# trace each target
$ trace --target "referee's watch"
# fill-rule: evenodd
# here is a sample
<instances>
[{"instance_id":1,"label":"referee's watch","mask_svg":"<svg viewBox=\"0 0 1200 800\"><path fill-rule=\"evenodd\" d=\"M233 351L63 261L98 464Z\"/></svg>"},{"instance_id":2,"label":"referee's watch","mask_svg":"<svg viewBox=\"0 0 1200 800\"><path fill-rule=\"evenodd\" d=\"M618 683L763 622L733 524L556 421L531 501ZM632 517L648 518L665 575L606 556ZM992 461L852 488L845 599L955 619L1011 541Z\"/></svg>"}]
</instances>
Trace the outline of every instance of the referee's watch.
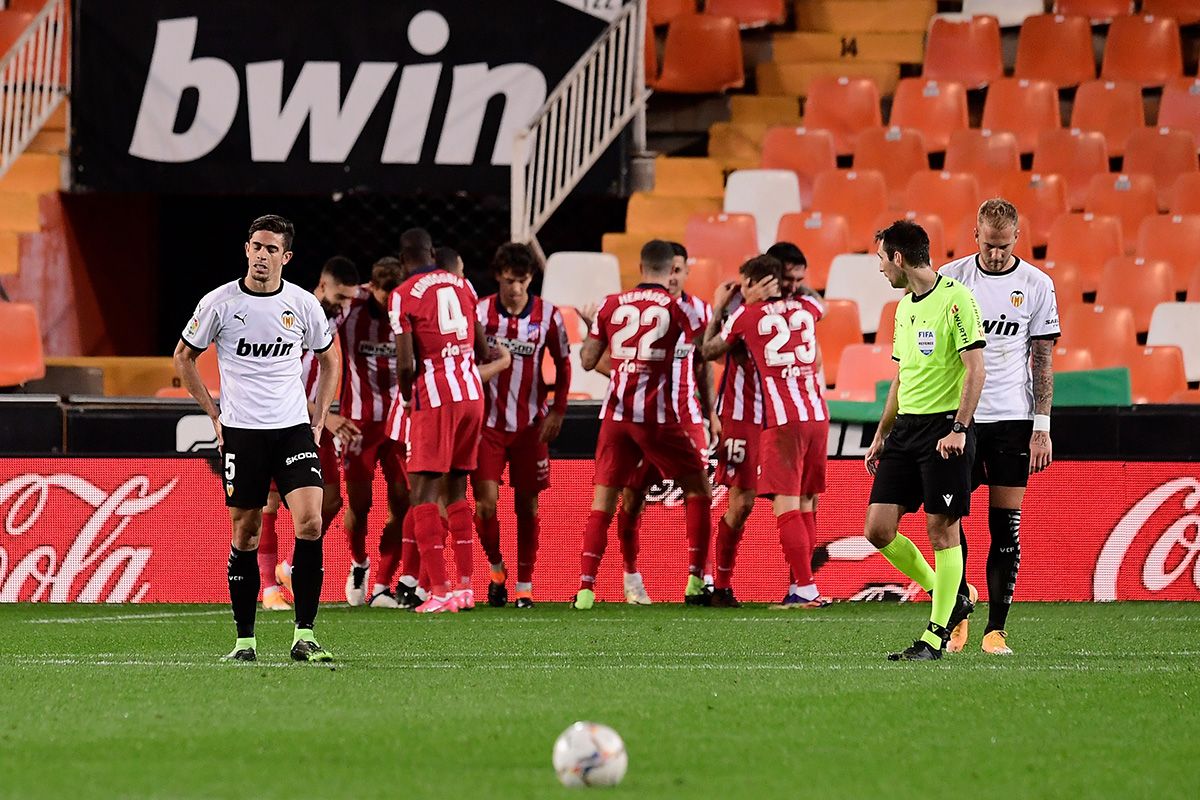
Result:
<instances>
[{"instance_id":1,"label":"referee's watch","mask_svg":"<svg viewBox=\"0 0 1200 800\"><path fill-rule=\"evenodd\" d=\"M952 426L952 433L964 433L968 431L968 426L956 420Z\"/></svg>"}]
</instances>

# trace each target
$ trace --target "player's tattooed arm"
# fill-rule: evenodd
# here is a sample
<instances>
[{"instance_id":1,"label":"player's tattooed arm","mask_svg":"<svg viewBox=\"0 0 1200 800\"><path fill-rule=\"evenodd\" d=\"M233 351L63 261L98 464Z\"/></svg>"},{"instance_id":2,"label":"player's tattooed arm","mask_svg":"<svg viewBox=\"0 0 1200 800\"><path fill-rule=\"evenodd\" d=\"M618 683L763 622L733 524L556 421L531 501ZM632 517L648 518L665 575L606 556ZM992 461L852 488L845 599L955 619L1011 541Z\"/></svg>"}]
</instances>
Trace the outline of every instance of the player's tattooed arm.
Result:
<instances>
[{"instance_id":1,"label":"player's tattooed arm","mask_svg":"<svg viewBox=\"0 0 1200 800\"><path fill-rule=\"evenodd\" d=\"M196 361L201 352L196 350L180 339L173 356L175 368L183 386L196 401L213 422L219 448L223 446L223 434L219 419L219 411L200 375Z\"/></svg>"},{"instance_id":2,"label":"player's tattooed arm","mask_svg":"<svg viewBox=\"0 0 1200 800\"><path fill-rule=\"evenodd\" d=\"M1054 340L1036 339L1032 343L1032 372L1034 399L1034 414L1050 416L1053 394L1053 376L1052 355ZM1030 474L1038 473L1049 466L1053 459L1052 450L1052 442L1049 431L1034 431L1031 436L1030 449Z\"/></svg>"}]
</instances>

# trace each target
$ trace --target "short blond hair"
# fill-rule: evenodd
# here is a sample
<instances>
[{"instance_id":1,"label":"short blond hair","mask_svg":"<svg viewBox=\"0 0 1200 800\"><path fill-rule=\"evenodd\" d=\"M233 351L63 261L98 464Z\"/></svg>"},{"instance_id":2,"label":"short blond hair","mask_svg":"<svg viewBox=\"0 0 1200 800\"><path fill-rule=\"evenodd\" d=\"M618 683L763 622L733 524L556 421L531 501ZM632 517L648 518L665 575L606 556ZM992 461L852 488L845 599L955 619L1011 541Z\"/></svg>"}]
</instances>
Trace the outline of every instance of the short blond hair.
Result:
<instances>
[{"instance_id":1,"label":"short blond hair","mask_svg":"<svg viewBox=\"0 0 1200 800\"><path fill-rule=\"evenodd\" d=\"M978 224L997 229L1018 226L1018 214L1014 205L1003 198L993 198L984 201L978 209L977 220Z\"/></svg>"}]
</instances>

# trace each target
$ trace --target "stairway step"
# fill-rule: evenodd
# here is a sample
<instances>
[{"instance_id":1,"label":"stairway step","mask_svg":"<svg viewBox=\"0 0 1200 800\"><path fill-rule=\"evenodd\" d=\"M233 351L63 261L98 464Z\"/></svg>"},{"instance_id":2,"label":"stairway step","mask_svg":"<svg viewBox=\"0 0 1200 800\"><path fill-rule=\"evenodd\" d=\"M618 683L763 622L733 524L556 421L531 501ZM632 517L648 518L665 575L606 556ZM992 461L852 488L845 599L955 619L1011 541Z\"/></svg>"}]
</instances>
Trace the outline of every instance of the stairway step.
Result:
<instances>
[{"instance_id":1,"label":"stairway step","mask_svg":"<svg viewBox=\"0 0 1200 800\"><path fill-rule=\"evenodd\" d=\"M15 232L40 232L39 193L27 192L0 192L0 231Z\"/></svg>"},{"instance_id":2,"label":"stairway step","mask_svg":"<svg viewBox=\"0 0 1200 800\"><path fill-rule=\"evenodd\" d=\"M10 275L17 274L19 270L19 255L20 251L19 234L14 232L0 232L0 275Z\"/></svg>"},{"instance_id":3,"label":"stairway step","mask_svg":"<svg viewBox=\"0 0 1200 800\"><path fill-rule=\"evenodd\" d=\"M799 0L795 5L797 30L806 31L870 32L894 32L899 31L922 32L926 29L929 19L937 10L937 0Z\"/></svg>"},{"instance_id":4,"label":"stairway step","mask_svg":"<svg viewBox=\"0 0 1200 800\"><path fill-rule=\"evenodd\" d=\"M0 192L34 193L38 194L59 190L61 186L61 159L57 155L27 151L18 158L0 180Z\"/></svg>"},{"instance_id":5,"label":"stairway step","mask_svg":"<svg viewBox=\"0 0 1200 800\"><path fill-rule=\"evenodd\" d=\"M26 153L41 153L59 156L65 153L67 148L66 132L62 130L52 130L42 129L33 139L27 149Z\"/></svg>"},{"instance_id":6,"label":"stairway step","mask_svg":"<svg viewBox=\"0 0 1200 800\"><path fill-rule=\"evenodd\" d=\"M812 32L777 34L773 37L773 62L780 63L844 60L854 60L909 63L921 64L924 54L923 49L924 33L918 32L864 33Z\"/></svg>"}]
</instances>

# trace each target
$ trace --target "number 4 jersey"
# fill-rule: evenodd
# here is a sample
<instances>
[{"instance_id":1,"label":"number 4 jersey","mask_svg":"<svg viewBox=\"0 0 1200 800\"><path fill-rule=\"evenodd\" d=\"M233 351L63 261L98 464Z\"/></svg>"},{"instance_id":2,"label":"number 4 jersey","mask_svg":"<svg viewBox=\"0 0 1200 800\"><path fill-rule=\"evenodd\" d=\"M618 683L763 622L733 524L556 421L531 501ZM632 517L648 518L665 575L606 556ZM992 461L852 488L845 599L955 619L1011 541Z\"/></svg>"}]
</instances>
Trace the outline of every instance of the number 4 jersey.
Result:
<instances>
[{"instance_id":1,"label":"number 4 jersey","mask_svg":"<svg viewBox=\"0 0 1200 800\"><path fill-rule=\"evenodd\" d=\"M769 428L795 421L820 421L828 417L815 363L817 354L815 323L823 317L824 309L817 298L805 297L781 299L741 306L728 318L719 336L729 344L743 341L759 375L762 387L765 418L764 427Z\"/></svg>"}]
</instances>

